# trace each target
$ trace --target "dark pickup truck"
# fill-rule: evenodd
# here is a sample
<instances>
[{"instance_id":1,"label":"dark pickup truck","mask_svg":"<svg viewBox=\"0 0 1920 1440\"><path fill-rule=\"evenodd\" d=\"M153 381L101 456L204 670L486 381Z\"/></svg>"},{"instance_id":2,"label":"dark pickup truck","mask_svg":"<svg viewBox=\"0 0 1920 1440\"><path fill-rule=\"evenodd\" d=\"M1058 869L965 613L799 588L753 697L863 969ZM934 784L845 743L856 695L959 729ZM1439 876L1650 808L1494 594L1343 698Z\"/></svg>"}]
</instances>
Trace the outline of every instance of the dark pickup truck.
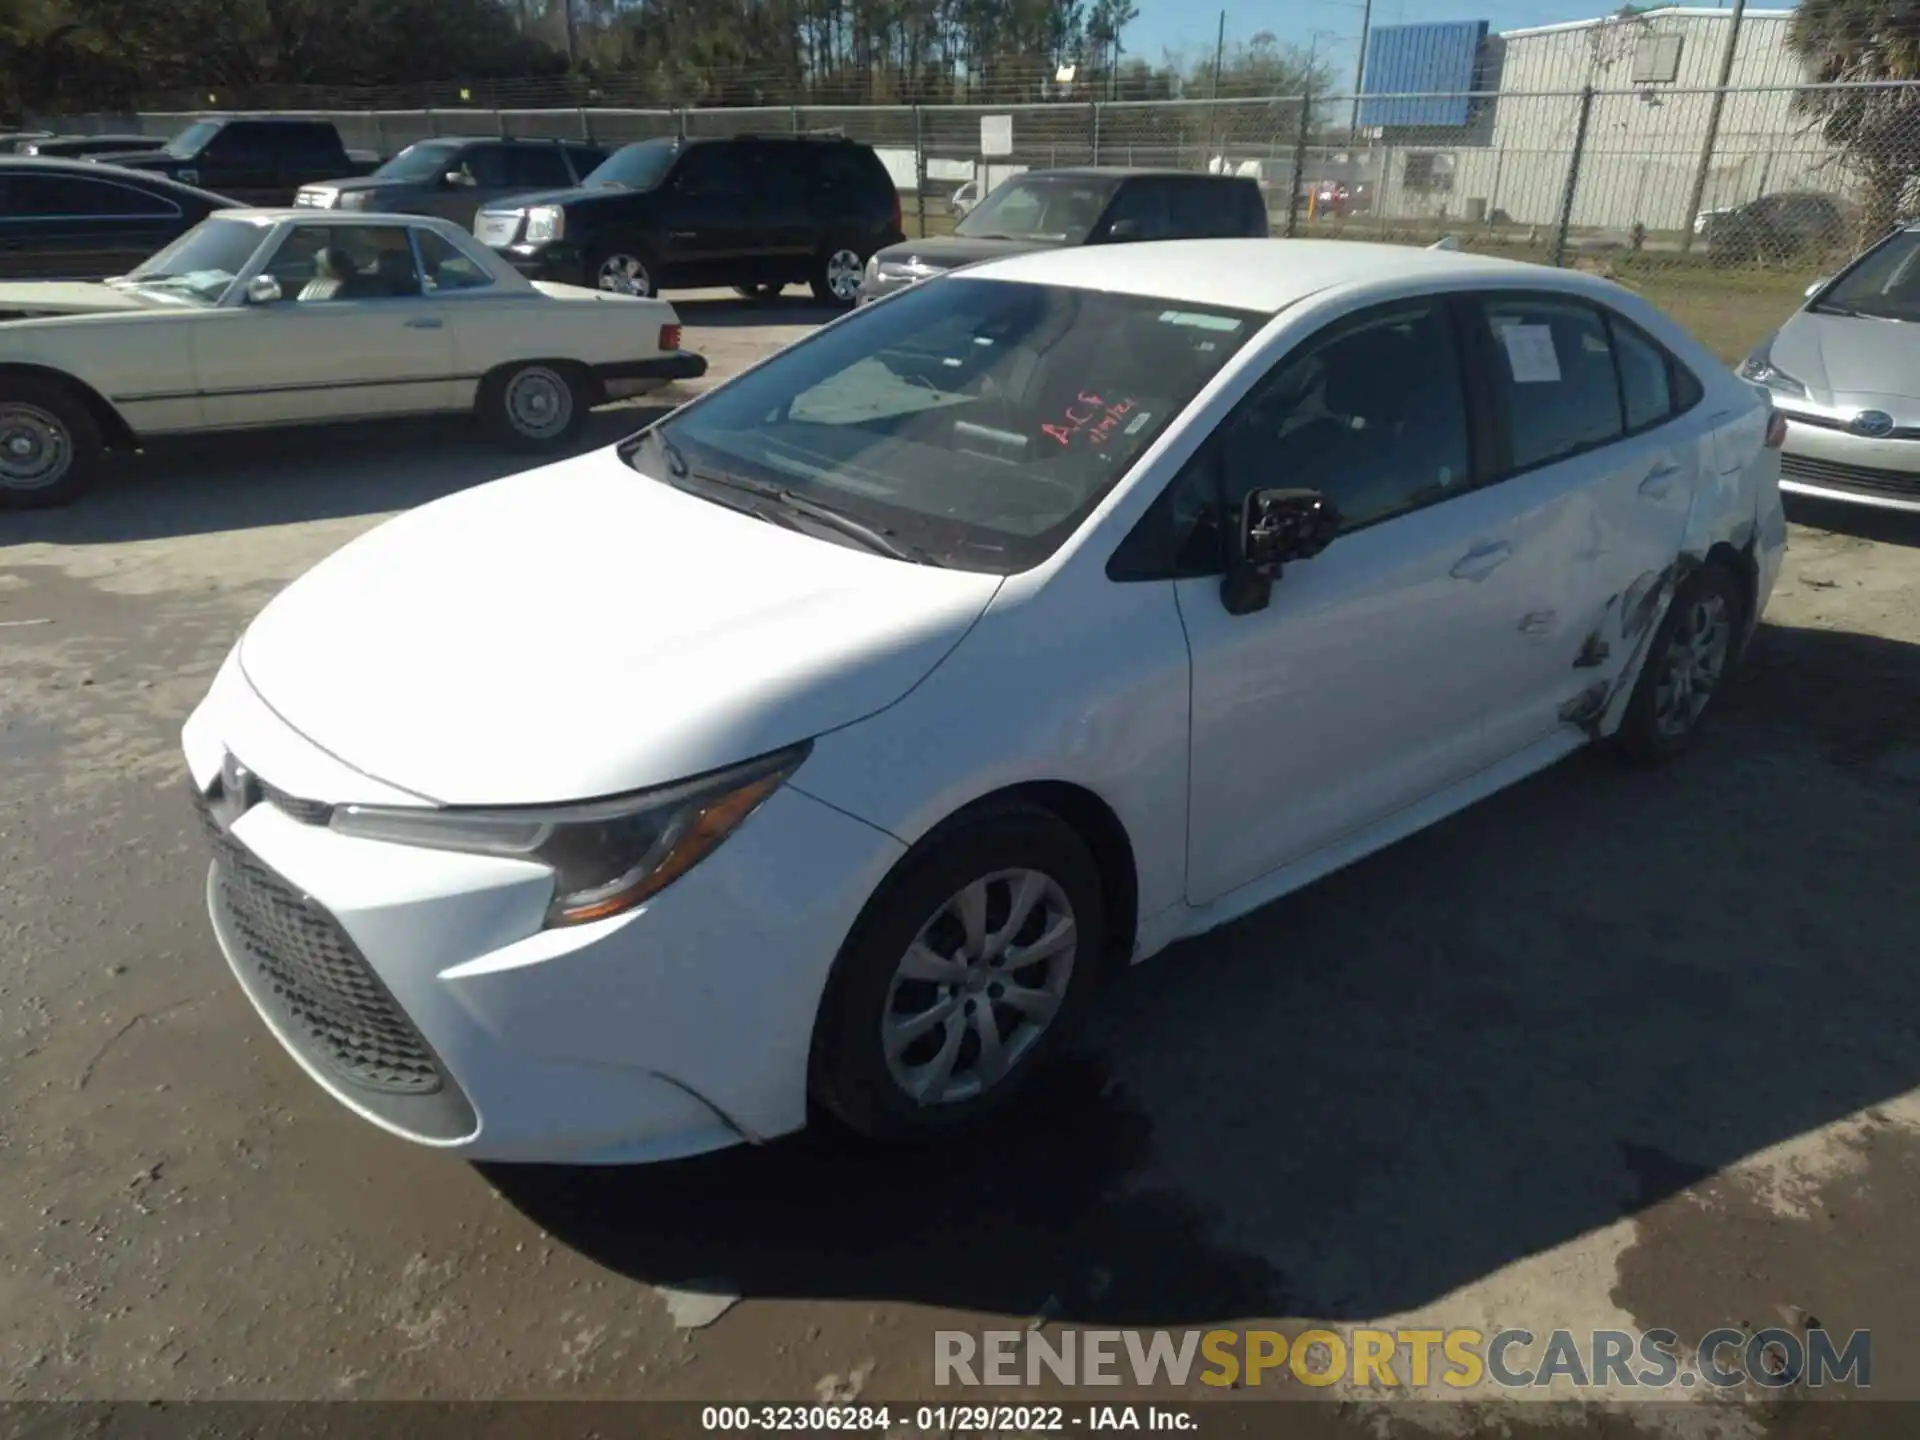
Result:
<instances>
[{"instance_id":1,"label":"dark pickup truck","mask_svg":"<svg viewBox=\"0 0 1920 1440\"><path fill-rule=\"evenodd\" d=\"M381 161L371 153L346 150L336 126L327 121L274 118L207 118L191 124L158 150L91 155L86 158L160 175L256 206L290 205L302 184L320 177L346 177L370 174Z\"/></svg>"}]
</instances>

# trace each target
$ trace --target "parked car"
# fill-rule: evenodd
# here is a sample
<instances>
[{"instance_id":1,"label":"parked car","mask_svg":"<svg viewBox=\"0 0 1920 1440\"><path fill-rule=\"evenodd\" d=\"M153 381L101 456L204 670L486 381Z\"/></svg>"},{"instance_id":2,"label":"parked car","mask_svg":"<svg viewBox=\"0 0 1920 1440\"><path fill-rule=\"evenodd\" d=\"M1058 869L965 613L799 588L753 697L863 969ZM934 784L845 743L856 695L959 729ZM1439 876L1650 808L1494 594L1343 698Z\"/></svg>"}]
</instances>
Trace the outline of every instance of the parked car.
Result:
<instances>
[{"instance_id":1,"label":"parked car","mask_svg":"<svg viewBox=\"0 0 1920 1440\"><path fill-rule=\"evenodd\" d=\"M463 138L445 137L412 144L366 177L324 181L300 187L293 203L303 207L438 215L471 229L479 208L514 194L576 186L608 157L605 149L584 142L515 138Z\"/></svg>"},{"instance_id":2,"label":"parked car","mask_svg":"<svg viewBox=\"0 0 1920 1440\"><path fill-rule=\"evenodd\" d=\"M224 197L157 176L82 161L0 156L0 279L99 279L124 273L219 210L235 204Z\"/></svg>"},{"instance_id":3,"label":"parked car","mask_svg":"<svg viewBox=\"0 0 1920 1440\"><path fill-rule=\"evenodd\" d=\"M1363 182L1346 182L1326 180L1315 184L1309 192L1312 212L1315 216L1343 217L1370 210L1372 205L1371 189Z\"/></svg>"},{"instance_id":4,"label":"parked car","mask_svg":"<svg viewBox=\"0 0 1920 1440\"><path fill-rule=\"evenodd\" d=\"M880 1138L944 1135L1017 1093L1107 972L1222 924L1600 740L1643 760L1684 751L1767 602L1786 542L1769 401L1640 296L1592 276L1462 254L1334 242L1225 240L1034 252L929 281L785 348L621 444L431 503L358 537L274 598L244 634L182 732L214 854L207 890L216 941L270 1029L320 1085L372 1124L460 1157L589 1163L662 1159L795 1131L818 1113Z\"/></svg>"},{"instance_id":5,"label":"parked car","mask_svg":"<svg viewBox=\"0 0 1920 1440\"><path fill-rule=\"evenodd\" d=\"M1249 177L1162 170L1074 167L1026 171L997 185L947 236L906 241L877 252L869 261L859 289L860 304L872 303L929 277L980 260L1044 249L1178 238L1265 237L1270 234L1268 211L1257 181Z\"/></svg>"},{"instance_id":6,"label":"parked car","mask_svg":"<svg viewBox=\"0 0 1920 1440\"><path fill-rule=\"evenodd\" d=\"M185 433L433 413L474 412L505 444L531 449L559 445L574 437L592 405L705 373L704 359L680 350L680 327L671 305L552 284L532 285L457 227L437 218L288 210L237 210L214 215L124 277L103 284L0 284L0 507L45 506L69 501L91 481L105 452Z\"/></svg>"},{"instance_id":7,"label":"parked car","mask_svg":"<svg viewBox=\"0 0 1920 1440\"><path fill-rule=\"evenodd\" d=\"M348 177L369 174L380 162L372 152L347 150L335 125L328 121L272 117L266 118L207 118L192 123L158 149L133 153L110 152L97 158L213 190L249 204L267 206L289 204L302 184L318 176Z\"/></svg>"},{"instance_id":8,"label":"parked car","mask_svg":"<svg viewBox=\"0 0 1920 1440\"><path fill-rule=\"evenodd\" d=\"M820 302L851 306L868 256L902 238L900 197L890 175L871 147L838 136L745 136L648 140L618 150L576 188L524 196L482 208L474 224L477 236L527 274L640 296L673 286L733 286L745 295L770 295L793 283L809 283Z\"/></svg>"},{"instance_id":9,"label":"parked car","mask_svg":"<svg viewBox=\"0 0 1920 1440\"><path fill-rule=\"evenodd\" d=\"M1920 226L1910 225L1892 233L1833 277L1810 286L1806 303L1749 355L1740 368L1741 375L1768 388L1787 425L1780 484L1785 491L1885 509L1920 512Z\"/></svg>"},{"instance_id":10,"label":"parked car","mask_svg":"<svg viewBox=\"0 0 1920 1440\"><path fill-rule=\"evenodd\" d=\"M962 183L954 192L949 201L949 211L952 218L956 220L961 219L977 205L981 197L982 182L975 178Z\"/></svg>"},{"instance_id":11,"label":"parked car","mask_svg":"<svg viewBox=\"0 0 1920 1440\"><path fill-rule=\"evenodd\" d=\"M1857 224L1858 208L1841 197L1817 192L1780 192L1724 212L1708 212L1700 231L1707 240L1710 257L1718 264L1786 263L1815 259L1848 245Z\"/></svg>"},{"instance_id":12,"label":"parked car","mask_svg":"<svg viewBox=\"0 0 1920 1440\"><path fill-rule=\"evenodd\" d=\"M78 158L92 155L156 150L166 143L165 137L152 137L141 135L55 135L17 142L14 153L45 158Z\"/></svg>"}]
</instances>

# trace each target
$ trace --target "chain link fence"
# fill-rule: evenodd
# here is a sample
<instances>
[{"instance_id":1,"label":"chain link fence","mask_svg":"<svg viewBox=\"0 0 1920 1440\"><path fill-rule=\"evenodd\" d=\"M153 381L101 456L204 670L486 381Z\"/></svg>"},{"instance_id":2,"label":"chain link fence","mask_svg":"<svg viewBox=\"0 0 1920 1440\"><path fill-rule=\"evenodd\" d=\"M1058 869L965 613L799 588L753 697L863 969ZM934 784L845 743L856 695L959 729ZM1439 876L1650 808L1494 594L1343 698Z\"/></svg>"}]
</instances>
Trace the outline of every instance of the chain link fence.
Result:
<instances>
[{"instance_id":1,"label":"chain link fence","mask_svg":"<svg viewBox=\"0 0 1920 1440\"><path fill-rule=\"evenodd\" d=\"M954 193L969 181L985 188L1022 169L1091 164L1244 174L1262 185L1275 234L1426 245L1449 235L1460 248L1591 270L1637 288L1692 322L1727 353L1742 347L1756 305L1770 316L1920 202L1920 83L1714 89L1659 87L1397 96L1288 96L1257 99L968 105L770 106L728 109L472 103L515 92L515 81L459 90L463 102L414 108L352 107L271 111L333 120L349 147L389 154L434 135L577 137L612 146L655 137L835 131L874 146L901 188L909 231L936 234L954 223ZM41 119L44 129L171 134L205 112L178 110ZM1392 124L1439 113L1453 124Z\"/></svg>"}]
</instances>

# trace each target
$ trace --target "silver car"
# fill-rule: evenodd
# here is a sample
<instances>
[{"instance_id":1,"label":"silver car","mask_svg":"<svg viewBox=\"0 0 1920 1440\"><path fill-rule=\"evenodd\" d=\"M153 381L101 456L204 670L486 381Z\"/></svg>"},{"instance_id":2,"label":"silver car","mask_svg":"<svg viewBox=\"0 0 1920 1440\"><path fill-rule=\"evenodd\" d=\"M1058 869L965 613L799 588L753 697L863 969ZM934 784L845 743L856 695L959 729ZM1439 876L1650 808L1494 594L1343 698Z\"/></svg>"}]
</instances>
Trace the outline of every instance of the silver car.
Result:
<instances>
[{"instance_id":1,"label":"silver car","mask_svg":"<svg viewBox=\"0 0 1920 1440\"><path fill-rule=\"evenodd\" d=\"M1767 387L1789 427L1780 469L1782 491L1902 511L1920 512L1920 223L1896 230L1833 278L1809 287L1806 304L1749 355L1739 368L1742 377Z\"/></svg>"}]
</instances>

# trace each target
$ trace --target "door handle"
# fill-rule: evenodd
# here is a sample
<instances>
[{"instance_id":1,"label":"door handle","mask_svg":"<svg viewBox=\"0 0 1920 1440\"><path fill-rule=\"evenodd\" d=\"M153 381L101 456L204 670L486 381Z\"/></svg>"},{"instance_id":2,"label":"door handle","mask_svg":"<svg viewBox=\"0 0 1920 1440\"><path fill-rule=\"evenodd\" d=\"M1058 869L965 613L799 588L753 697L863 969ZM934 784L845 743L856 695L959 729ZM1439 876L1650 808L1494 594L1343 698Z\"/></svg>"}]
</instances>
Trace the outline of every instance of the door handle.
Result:
<instances>
[{"instance_id":1,"label":"door handle","mask_svg":"<svg viewBox=\"0 0 1920 1440\"><path fill-rule=\"evenodd\" d=\"M1655 499L1664 497L1671 489L1673 478L1680 473L1680 465L1668 462L1664 462L1657 466L1644 478L1639 487L1640 494Z\"/></svg>"},{"instance_id":2,"label":"door handle","mask_svg":"<svg viewBox=\"0 0 1920 1440\"><path fill-rule=\"evenodd\" d=\"M419 329L438 329L443 327L443 321L437 317L418 316L408 319L405 323L406 328Z\"/></svg>"},{"instance_id":3,"label":"door handle","mask_svg":"<svg viewBox=\"0 0 1920 1440\"><path fill-rule=\"evenodd\" d=\"M1476 582L1482 580L1510 558L1514 549L1508 542L1498 542L1475 547L1457 561L1449 572L1452 577Z\"/></svg>"}]
</instances>

